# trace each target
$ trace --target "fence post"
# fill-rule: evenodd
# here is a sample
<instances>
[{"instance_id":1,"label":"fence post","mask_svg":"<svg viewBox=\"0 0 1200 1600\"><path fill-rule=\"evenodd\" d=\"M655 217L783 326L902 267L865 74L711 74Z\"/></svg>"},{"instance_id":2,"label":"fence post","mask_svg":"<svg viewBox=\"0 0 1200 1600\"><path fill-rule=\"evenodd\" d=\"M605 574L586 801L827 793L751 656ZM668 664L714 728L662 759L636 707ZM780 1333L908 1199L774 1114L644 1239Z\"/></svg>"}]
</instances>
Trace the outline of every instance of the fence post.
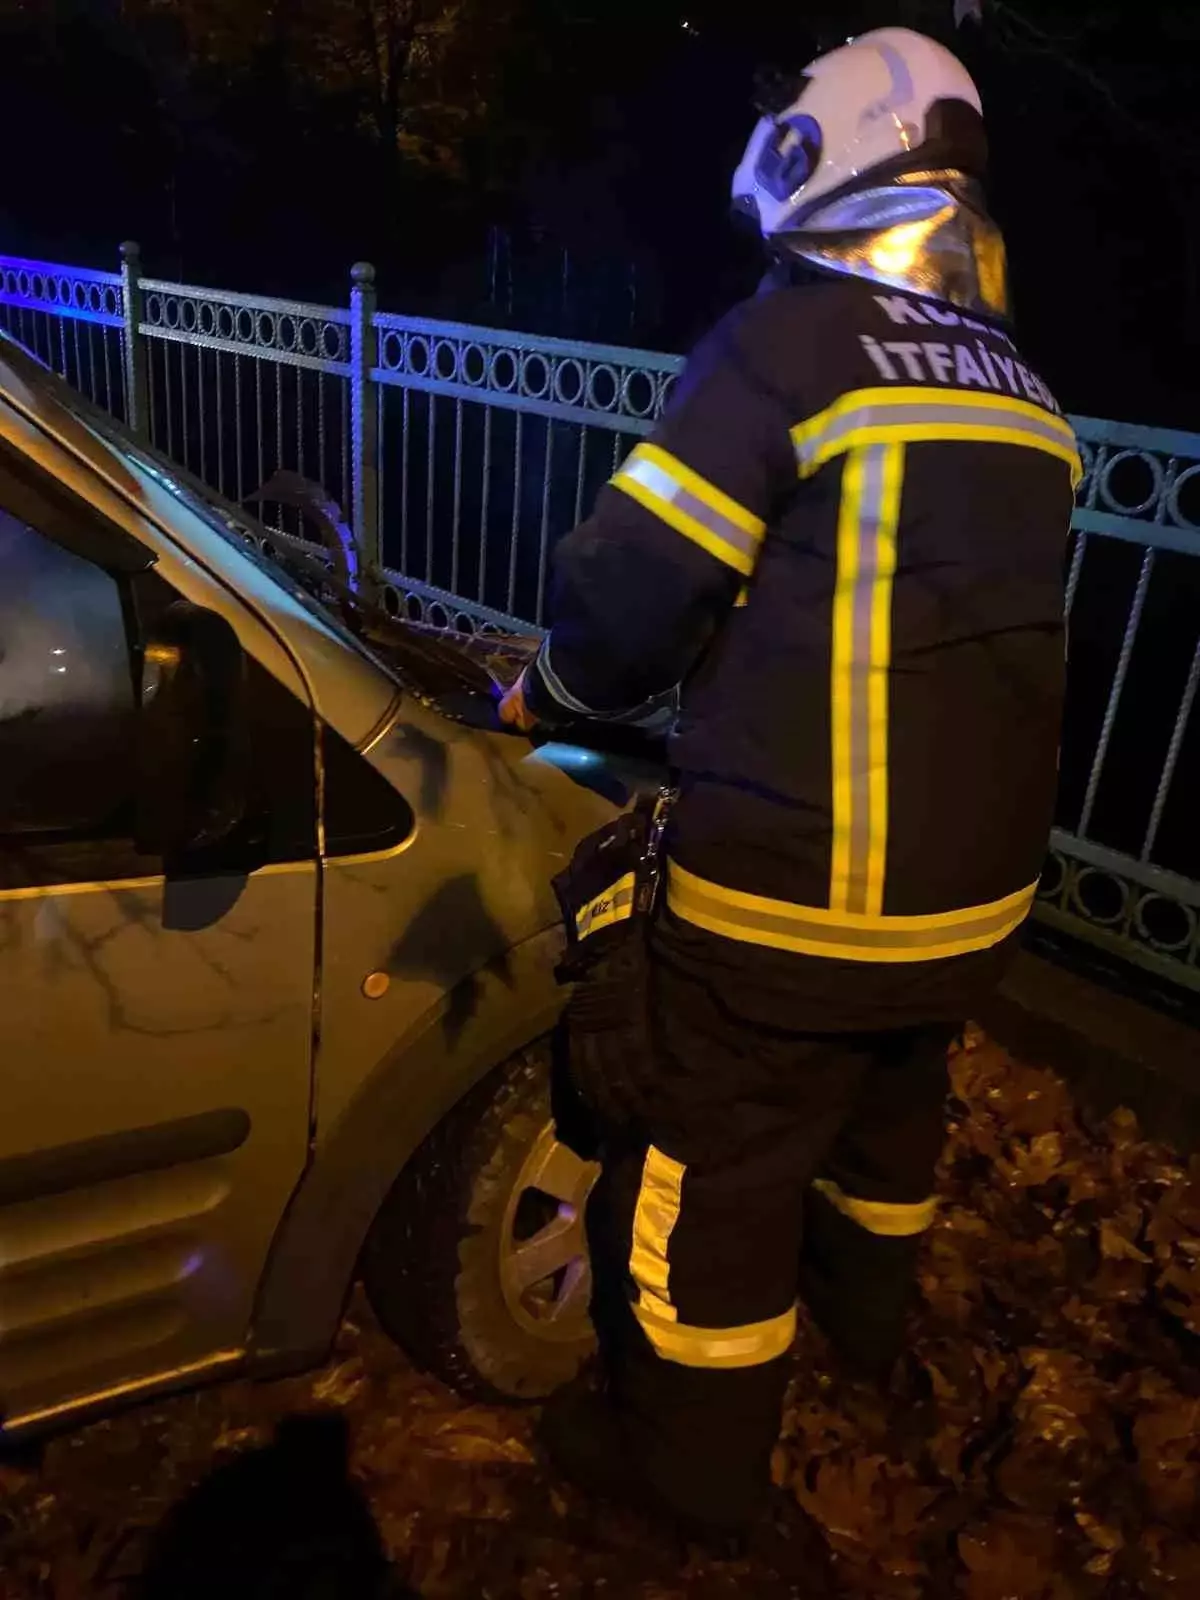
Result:
<instances>
[{"instance_id":1,"label":"fence post","mask_svg":"<svg viewBox=\"0 0 1200 1600\"><path fill-rule=\"evenodd\" d=\"M382 566L378 506L378 453L379 447L376 386L370 375L377 363L377 340L374 318L377 303L374 266L361 261L352 267L351 321L350 338L352 527L365 566L370 570Z\"/></svg>"},{"instance_id":2,"label":"fence post","mask_svg":"<svg viewBox=\"0 0 1200 1600\"><path fill-rule=\"evenodd\" d=\"M140 250L137 243L128 240L120 246L124 317L123 350L127 424L134 433L149 440L149 389L148 350L141 332L143 313L143 296L140 285L141 273Z\"/></svg>"}]
</instances>

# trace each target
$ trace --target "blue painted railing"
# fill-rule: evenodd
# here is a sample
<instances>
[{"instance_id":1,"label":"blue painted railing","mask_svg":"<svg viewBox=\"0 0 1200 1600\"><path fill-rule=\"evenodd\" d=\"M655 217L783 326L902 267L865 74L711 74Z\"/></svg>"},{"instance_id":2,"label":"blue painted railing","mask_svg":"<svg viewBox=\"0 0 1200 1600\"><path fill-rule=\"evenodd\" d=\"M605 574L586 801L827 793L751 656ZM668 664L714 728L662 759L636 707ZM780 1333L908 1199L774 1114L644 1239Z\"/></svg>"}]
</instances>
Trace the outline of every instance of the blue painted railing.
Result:
<instances>
[{"instance_id":1,"label":"blue painted railing","mask_svg":"<svg viewBox=\"0 0 1200 1600\"><path fill-rule=\"evenodd\" d=\"M0 326L82 390L227 496L240 502L282 466L318 480L351 512L356 535L392 606L440 627L541 630L552 544L583 512L635 439L653 427L682 363L674 356L405 317L378 310L372 269L355 267L348 307L321 307L143 278L136 248L127 246L116 274L0 256ZM1059 816L1037 909L1040 920L1181 984L1200 990L1200 716L1200 435L1073 417L1085 459L1068 572L1071 670Z\"/></svg>"}]
</instances>

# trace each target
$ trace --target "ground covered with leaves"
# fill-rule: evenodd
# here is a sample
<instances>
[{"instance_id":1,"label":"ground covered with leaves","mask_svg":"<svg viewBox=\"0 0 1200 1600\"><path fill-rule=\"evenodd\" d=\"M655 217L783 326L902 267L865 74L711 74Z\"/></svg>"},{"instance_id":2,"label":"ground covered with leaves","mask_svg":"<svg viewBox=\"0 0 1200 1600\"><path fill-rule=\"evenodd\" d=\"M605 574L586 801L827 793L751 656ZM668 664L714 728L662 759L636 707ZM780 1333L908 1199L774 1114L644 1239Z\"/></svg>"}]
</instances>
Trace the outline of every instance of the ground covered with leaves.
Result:
<instances>
[{"instance_id":1,"label":"ground covered with leaves","mask_svg":"<svg viewBox=\"0 0 1200 1600\"><path fill-rule=\"evenodd\" d=\"M1060 1081L975 1035L953 1062L953 1125L942 1173L943 1206L924 1258L912 1343L895 1394L887 1402L839 1379L816 1334L805 1332L774 1471L824 1531L846 1600L1162 1600L1200 1596L1200 1160L1188 1167L1170 1150L1142 1140L1130 1113L1091 1123ZM464 1404L413 1370L355 1308L330 1365L318 1375L267 1385L236 1384L137 1411L49 1443L37 1460L0 1463L0 1600L123 1600L136 1594L161 1521L202 1479L227 1481L196 1524L207 1547L220 1547L223 1517L258 1525L305 1515L289 1489L272 1511L270 1442L279 1419L317 1411L345 1419L349 1495L365 1495L400 1594L491 1600L783 1596L794 1591L748 1566L681 1564L678 1552L654 1542L635 1520L594 1508L542 1475L531 1449L532 1414ZM327 1499L342 1493L331 1475ZM169 1600L185 1600L175 1579Z\"/></svg>"}]
</instances>

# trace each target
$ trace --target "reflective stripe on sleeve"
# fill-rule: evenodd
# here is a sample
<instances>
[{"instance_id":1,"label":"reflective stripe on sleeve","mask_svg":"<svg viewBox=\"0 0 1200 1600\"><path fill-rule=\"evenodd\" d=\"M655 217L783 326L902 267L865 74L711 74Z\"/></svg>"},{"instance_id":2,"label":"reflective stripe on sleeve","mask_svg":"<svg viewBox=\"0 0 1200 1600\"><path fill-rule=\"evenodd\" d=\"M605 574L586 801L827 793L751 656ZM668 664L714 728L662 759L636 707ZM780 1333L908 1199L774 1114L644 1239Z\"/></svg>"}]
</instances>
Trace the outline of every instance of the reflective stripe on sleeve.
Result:
<instances>
[{"instance_id":1,"label":"reflective stripe on sleeve","mask_svg":"<svg viewBox=\"0 0 1200 1600\"><path fill-rule=\"evenodd\" d=\"M758 1323L722 1328L702 1328L659 1317L654 1310L647 1310L639 1304L635 1309L636 1316L657 1355L678 1365L715 1369L743 1368L764 1364L785 1355L795 1339L797 1321L795 1305L776 1317Z\"/></svg>"},{"instance_id":2,"label":"reflective stripe on sleeve","mask_svg":"<svg viewBox=\"0 0 1200 1600\"><path fill-rule=\"evenodd\" d=\"M733 890L703 879L668 861L668 906L680 919L734 940L816 956L863 962L904 963L942 959L992 947L1010 935L1025 921L1035 901L1036 883L994 903L937 914L917 916L872 915L807 906Z\"/></svg>"},{"instance_id":3,"label":"reflective stripe on sleeve","mask_svg":"<svg viewBox=\"0 0 1200 1600\"><path fill-rule=\"evenodd\" d=\"M882 910L888 834L888 735L892 597L904 469L904 445L893 443L854 449L846 460L837 535L837 572L833 608L831 677L832 781L833 832L829 905L833 910L879 916Z\"/></svg>"},{"instance_id":4,"label":"reflective stripe on sleeve","mask_svg":"<svg viewBox=\"0 0 1200 1600\"><path fill-rule=\"evenodd\" d=\"M612 481L614 486L632 497L669 526L745 577L754 571L766 524L672 455L654 444L642 443L631 454Z\"/></svg>"},{"instance_id":5,"label":"reflective stripe on sleeve","mask_svg":"<svg viewBox=\"0 0 1200 1600\"><path fill-rule=\"evenodd\" d=\"M576 915L576 936L581 940L607 926L631 918L636 890L636 874L631 871L616 881L581 909Z\"/></svg>"},{"instance_id":6,"label":"reflective stripe on sleeve","mask_svg":"<svg viewBox=\"0 0 1200 1600\"><path fill-rule=\"evenodd\" d=\"M909 1204L877 1202L861 1199L848 1194L832 1181L817 1178L811 1187L844 1215L866 1231L881 1237L911 1237L927 1231L935 1221L938 1204L936 1197Z\"/></svg>"},{"instance_id":7,"label":"reflective stripe on sleeve","mask_svg":"<svg viewBox=\"0 0 1200 1600\"><path fill-rule=\"evenodd\" d=\"M550 641L548 637L540 648L534 662L534 668L543 686L556 703L566 710L581 716L596 716L595 712L583 702L572 696L562 683L552 665L550 655Z\"/></svg>"},{"instance_id":8,"label":"reflective stripe on sleeve","mask_svg":"<svg viewBox=\"0 0 1200 1600\"><path fill-rule=\"evenodd\" d=\"M1071 424L1036 405L1002 396L979 394L969 390L938 390L915 388L880 388L848 392L826 410L791 429L800 475L808 478L831 460L851 450L872 445L929 442L966 442L1005 443L1037 449L1069 465L1073 489L1082 480L1082 465Z\"/></svg>"}]
</instances>

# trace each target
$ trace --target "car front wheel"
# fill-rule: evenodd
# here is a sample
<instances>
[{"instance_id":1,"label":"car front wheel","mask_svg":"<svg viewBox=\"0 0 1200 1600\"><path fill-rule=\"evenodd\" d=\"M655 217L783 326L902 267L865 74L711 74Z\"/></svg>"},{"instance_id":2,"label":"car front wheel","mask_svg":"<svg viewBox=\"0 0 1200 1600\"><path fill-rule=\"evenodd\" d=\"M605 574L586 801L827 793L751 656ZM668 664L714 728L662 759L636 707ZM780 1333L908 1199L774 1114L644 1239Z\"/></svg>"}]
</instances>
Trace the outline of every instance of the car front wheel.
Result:
<instances>
[{"instance_id":1,"label":"car front wheel","mask_svg":"<svg viewBox=\"0 0 1200 1600\"><path fill-rule=\"evenodd\" d=\"M380 1212L366 1246L362 1273L370 1302L385 1330L423 1367L466 1394L490 1400L535 1402L570 1380L594 1345L588 1310L591 1280L584 1233L584 1207L599 1168L581 1160L555 1139L549 1099L549 1042L544 1040L509 1059L448 1114L404 1168Z\"/></svg>"}]
</instances>

